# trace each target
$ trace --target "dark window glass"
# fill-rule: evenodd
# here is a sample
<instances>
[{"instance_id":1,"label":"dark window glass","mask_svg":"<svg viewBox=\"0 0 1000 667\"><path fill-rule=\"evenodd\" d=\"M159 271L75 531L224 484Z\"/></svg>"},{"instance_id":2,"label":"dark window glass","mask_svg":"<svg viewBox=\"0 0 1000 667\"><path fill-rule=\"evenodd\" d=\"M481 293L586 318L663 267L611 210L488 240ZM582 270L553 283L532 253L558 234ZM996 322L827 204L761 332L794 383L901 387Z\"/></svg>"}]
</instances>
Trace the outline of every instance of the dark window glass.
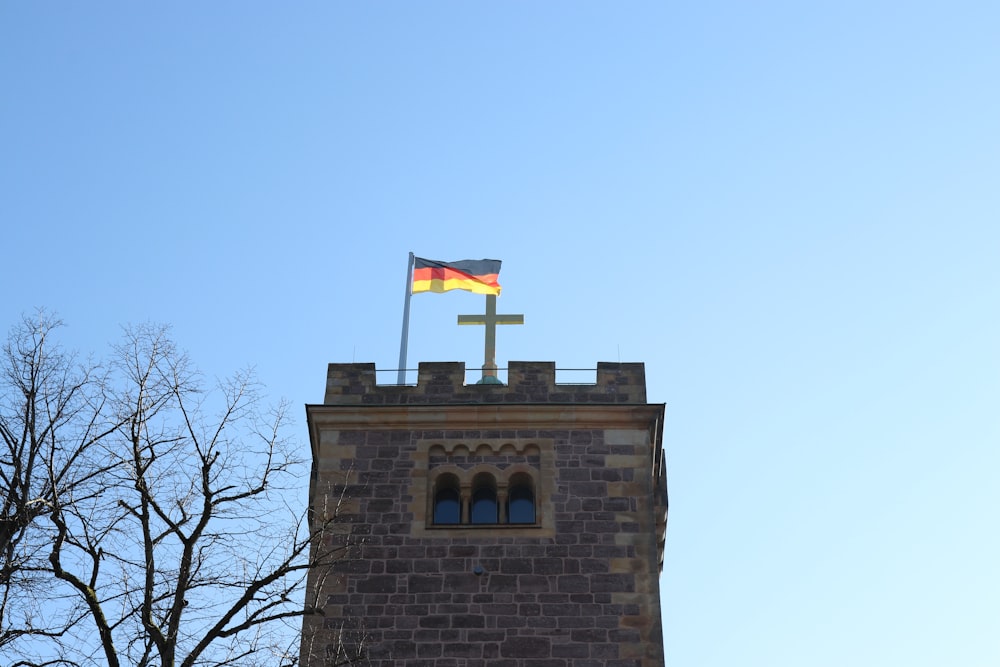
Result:
<instances>
[{"instance_id":1,"label":"dark window glass","mask_svg":"<svg viewBox=\"0 0 1000 667\"><path fill-rule=\"evenodd\" d=\"M476 490L473 494L472 502L471 523L476 524L494 524L498 522L498 506L496 498L496 493L492 488L484 487Z\"/></svg>"},{"instance_id":2,"label":"dark window glass","mask_svg":"<svg viewBox=\"0 0 1000 667\"><path fill-rule=\"evenodd\" d=\"M438 491L435 497L434 508L434 524L456 524L460 523L461 511L459 492L451 487Z\"/></svg>"},{"instance_id":3,"label":"dark window glass","mask_svg":"<svg viewBox=\"0 0 1000 667\"><path fill-rule=\"evenodd\" d=\"M535 506L533 493L529 487L525 486L516 486L510 490L508 497L508 510L507 514L509 523L514 524L531 524L535 523Z\"/></svg>"}]
</instances>

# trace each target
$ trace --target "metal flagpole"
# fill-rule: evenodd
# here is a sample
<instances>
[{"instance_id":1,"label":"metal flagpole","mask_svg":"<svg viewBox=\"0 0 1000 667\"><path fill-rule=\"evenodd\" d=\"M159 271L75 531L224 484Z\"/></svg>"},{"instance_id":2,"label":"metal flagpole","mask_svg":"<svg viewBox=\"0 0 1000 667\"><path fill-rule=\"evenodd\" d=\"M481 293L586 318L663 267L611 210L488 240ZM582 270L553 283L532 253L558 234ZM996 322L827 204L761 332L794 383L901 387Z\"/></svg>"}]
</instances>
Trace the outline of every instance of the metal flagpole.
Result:
<instances>
[{"instance_id":1,"label":"metal flagpole","mask_svg":"<svg viewBox=\"0 0 1000 667\"><path fill-rule=\"evenodd\" d=\"M414 261L414 256L413 252L409 252L408 265L406 279L406 286L403 315L399 362L398 371L397 384L402 385L406 384L406 374L408 331L410 302L412 291L412 281Z\"/></svg>"}]
</instances>

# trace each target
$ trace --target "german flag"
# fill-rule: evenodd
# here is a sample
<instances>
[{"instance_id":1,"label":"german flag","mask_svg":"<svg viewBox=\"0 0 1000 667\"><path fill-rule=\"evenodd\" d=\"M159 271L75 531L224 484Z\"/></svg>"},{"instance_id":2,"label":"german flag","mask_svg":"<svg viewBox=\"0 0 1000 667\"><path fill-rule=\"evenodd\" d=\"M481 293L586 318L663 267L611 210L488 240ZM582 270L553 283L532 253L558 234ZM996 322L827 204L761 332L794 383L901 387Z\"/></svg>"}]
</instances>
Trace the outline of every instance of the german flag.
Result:
<instances>
[{"instance_id":1,"label":"german flag","mask_svg":"<svg viewBox=\"0 0 1000 667\"><path fill-rule=\"evenodd\" d=\"M497 281L502 261L489 259L477 260L465 260L454 262L444 262L415 257L412 286L412 293L429 292L439 293L457 289L488 295L500 295L501 287Z\"/></svg>"}]
</instances>

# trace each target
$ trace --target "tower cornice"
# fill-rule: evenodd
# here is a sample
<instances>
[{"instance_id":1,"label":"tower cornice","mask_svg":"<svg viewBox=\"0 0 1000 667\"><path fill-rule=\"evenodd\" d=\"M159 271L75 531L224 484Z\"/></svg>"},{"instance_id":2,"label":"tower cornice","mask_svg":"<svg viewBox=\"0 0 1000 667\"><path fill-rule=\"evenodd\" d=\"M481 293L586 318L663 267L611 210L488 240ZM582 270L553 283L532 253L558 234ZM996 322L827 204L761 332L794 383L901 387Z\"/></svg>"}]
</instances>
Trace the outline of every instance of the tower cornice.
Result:
<instances>
[{"instance_id":1,"label":"tower cornice","mask_svg":"<svg viewBox=\"0 0 1000 667\"><path fill-rule=\"evenodd\" d=\"M652 429L655 434L662 423L665 409L665 404L473 404L467 405L450 403L438 405L342 405L314 404L305 406L312 443L320 442L318 435L320 430L440 430L449 431L495 429L502 431L524 430L629 429Z\"/></svg>"}]
</instances>

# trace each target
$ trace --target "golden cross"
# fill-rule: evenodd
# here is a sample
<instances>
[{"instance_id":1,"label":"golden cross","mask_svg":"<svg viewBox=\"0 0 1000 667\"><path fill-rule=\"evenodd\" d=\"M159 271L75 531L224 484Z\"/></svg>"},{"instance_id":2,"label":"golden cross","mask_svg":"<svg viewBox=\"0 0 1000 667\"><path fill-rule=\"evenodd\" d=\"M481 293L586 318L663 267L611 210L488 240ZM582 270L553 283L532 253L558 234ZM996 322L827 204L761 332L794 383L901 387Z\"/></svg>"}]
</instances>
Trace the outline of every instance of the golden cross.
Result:
<instances>
[{"instance_id":1,"label":"golden cross","mask_svg":"<svg viewBox=\"0 0 1000 667\"><path fill-rule=\"evenodd\" d=\"M507 314L497 315L496 308L496 295L486 295L486 313L482 315L458 315L458 325L485 325L486 330L485 339L485 361L483 367L483 381L488 382L487 377L496 378L497 367L495 358L496 354L496 325L503 325L524 324L524 316L520 314L514 315Z\"/></svg>"}]
</instances>

